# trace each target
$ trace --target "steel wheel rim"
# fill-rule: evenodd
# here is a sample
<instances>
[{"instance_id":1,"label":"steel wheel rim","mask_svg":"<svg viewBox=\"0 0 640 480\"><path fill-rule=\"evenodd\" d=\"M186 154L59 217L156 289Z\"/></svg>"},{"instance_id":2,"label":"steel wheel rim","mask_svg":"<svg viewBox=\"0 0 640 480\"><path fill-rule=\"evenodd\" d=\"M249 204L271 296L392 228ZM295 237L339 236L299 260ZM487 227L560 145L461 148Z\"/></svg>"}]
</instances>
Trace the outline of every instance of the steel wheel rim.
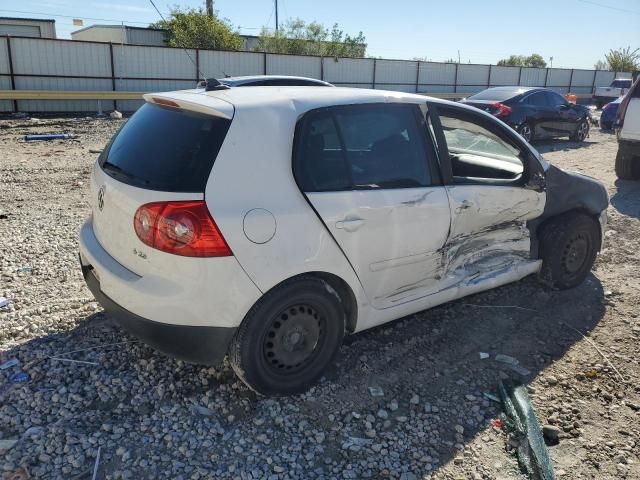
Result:
<instances>
[{"instance_id":1,"label":"steel wheel rim","mask_svg":"<svg viewBox=\"0 0 640 480\"><path fill-rule=\"evenodd\" d=\"M587 237L581 233L571 238L566 244L563 252L562 261L562 265L565 272L572 275L578 273L584 266L587 260L589 249L589 241Z\"/></svg>"},{"instance_id":2,"label":"steel wheel rim","mask_svg":"<svg viewBox=\"0 0 640 480\"><path fill-rule=\"evenodd\" d=\"M311 304L296 304L285 309L271 319L267 328L263 343L264 358L269 369L279 374L291 374L301 371L318 356L326 336L326 318Z\"/></svg>"},{"instance_id":3,"label":"steel wheel rim","mask_svg":"<svg viewBox=\"0 0 640 480\"><path fill-rule=\"evenodd\" d=\"M531 128L526 124L521 127L520 135L525 139L525 141L529 142L531 138Z\"/></svg>"},{"instance_id":4,"label":"steel wheel rim","mask_svg":"<svg viewBox=\"0 0 640 480\"><path fill-rule=\"evenodd\" d=\"M586 138L588 130L588 123L583 121L579 126L578 129L578 138L579 140L583 140Z\"/></svg>"}]
</instances>

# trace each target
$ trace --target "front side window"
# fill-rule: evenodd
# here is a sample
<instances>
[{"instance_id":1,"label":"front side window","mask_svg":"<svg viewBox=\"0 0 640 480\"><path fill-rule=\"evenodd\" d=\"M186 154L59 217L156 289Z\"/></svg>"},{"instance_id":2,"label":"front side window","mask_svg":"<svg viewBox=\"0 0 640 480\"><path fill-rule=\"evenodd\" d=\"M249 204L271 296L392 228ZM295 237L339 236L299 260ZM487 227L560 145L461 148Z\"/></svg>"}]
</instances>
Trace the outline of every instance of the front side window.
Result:
<instances>
[{"instance_id":1,"label":"front side window","mask_svg":"<svg viewBox=\"0 0 640 480\"><path fill-rule=\"evenodd\" d=\"M465 183L475 178L514 181L520 178L524 170L520 149L499 132L499 129L486 125L486 121L466 112L450 109L439 109L439 116L451 163L454 182Z\"/></svg>"},{"instance_id":2,"label":"front side window","mask_svg":"<svg viewBox=\"0 0 640 480\"><path fill-rule=\"evenodd\" d=\"M358 189L378 189L422 187L431 185L431 176L428 166L424 131L419 124L419 110L416 105L390 104L374 104L333 107L308 114L303 121L297 141L294 163L294 173L302 189L307 192Z\"/></svg>"}]
</instances>

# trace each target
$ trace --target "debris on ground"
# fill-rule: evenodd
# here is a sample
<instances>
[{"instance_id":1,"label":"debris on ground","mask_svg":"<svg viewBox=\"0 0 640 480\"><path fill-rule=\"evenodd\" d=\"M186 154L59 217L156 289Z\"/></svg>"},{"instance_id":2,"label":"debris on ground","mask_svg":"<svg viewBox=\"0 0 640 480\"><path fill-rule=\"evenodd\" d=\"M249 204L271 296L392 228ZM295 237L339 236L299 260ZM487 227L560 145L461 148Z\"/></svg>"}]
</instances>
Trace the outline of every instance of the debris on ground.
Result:
<instances>
[{"instance_id":1,"label":"debris on ground","mask_svg":"<svg viewBox=\"0 0 640 480\"><path fill-rule=\"evenodd\" d=\"M480 359L486 359L490 357L490 354L485 352L479 352L479 355Z\"/></svg>"},{"instance_id":2,"label":"debris on ground","mask_svg":"<svg viewBox=\"0 0 640 480\"><path fill-rule=\"evenodd\" d=\"M29 374L25 372L19 371L20 372L16 372L10 376L10 381L13 383L19 383L26 382L30 380L30 378Z\"/></svg>"},{"instance_id":3,"label":"debris on ground","mask_svg":"<svg viewBox=\"0 0 640 480\"><path fill-rule=\"evenodd\" d=\"M384 392L383 389L377 386L369 386L368 389L372 397L380 397L384 396Z\"/></svg>"},{"instance_id":4,"label":"debris on ground","mask_svg":"<svg viewBox=\"0 0 640 480\"><path fill-rule=\"evenodd\" d=\"M0 309L7 306L11 303L11 300L5 297L0 297Z\"/></svg>"},{"instance_id":5,"label":"debris on ground","mask_svg":"<svg viewBox=\"0 0 640 480\"><path fill-rule=\"evenodd\" d=\"M25 135L24 138L25 141L39 141L58 140L56 139L63 140L74 139L78 136L71 134L31 134L29 135Z\"/></svg>"},{"instance_id":6,"label":"debris on ground","mask_svg":"<svg viewBox=\"0 0 640 480\"><path fill-rule=\"evenodd\" d=\"M509 426L514 437L518 459L521 469L533 480L555 480L553 465L543 438L543 434L538 421L530 398L524 385L514 385L508 382L499 382L499 390L503 404L503 408L509 420Z\"/></svg>"},{"instance_id":7,"label":"debris on ground","mask_svg":"<svg viewBox=\"0 0 640 480\"><path fill-rule=\"evenodd\" d=\"M7 451L14 447L18 441L17 439L0 439L0 451L6 452Z\"/></svg>"},{"instance_id":8,"label":"debris on ground","mask_svg":"<svg viewBox=\"0 0 640 480\"><path fill-rule=\"evenodd\" d=\"M19 363L18 359L14 358L13 358L9 360L0 365L0 370L5 370L14 366L18 365Z\"/></svg>"},{"instance_id":9,"label":"debris on ground","mask_svg":"<svg viewBox=\"0 0 640 480\"><path fill-rule=\"evenodd\" d=\"M110 118L115 120L119 120L123 118L123 117L122 113L116 110L113 110L109 115Z\"/></svg>"}]
</instances>

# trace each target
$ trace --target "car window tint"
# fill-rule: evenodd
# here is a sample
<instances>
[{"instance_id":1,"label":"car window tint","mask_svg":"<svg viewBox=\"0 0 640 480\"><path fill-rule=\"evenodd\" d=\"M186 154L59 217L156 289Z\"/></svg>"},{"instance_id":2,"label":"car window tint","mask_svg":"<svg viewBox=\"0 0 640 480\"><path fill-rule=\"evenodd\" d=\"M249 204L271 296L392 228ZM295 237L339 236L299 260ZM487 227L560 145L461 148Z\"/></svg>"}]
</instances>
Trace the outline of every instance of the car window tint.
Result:
<instances>
[{"instance_id":1,"label":"car window tint","mask_svg":"<svg viewBox=\"0 0 640 480\"><path fill-rule=\"evenodd\" d=\"M424 134L418 126L415 105L375 105L373 106L358 106L336 109L335 117L342 136L355 188L404 188L426 186L430 184L424 140Z\"/></svg>"},{"instance_id":2,"label":"car window tint","mask_svg":"<svg viewBox=\"0 0 640 480\"><path fill-rule=\"evenodd\" d=\"M526 100L529 105L537 106L541 107L546 106L548 106L547 100L545 95L544 92L537 92L539 93L534 93L528 96Z\"/></svg>"},{"instance_id":3,"label":"car window tint","mask_svg":"<svg viewBox=\"0 0 640 480\"><path fill-rule=\"evenodd\" d=\"M522 152L495 129L490 129L485 126L483 121L464 113L447 109L440 112L440 119L452 166L452 172L455 180L459 181L464 178L505 179L512 180L517 179L523 172L524 168L520 156Z\"/></svg>"},{"instance_id":4,"label":"car window tint","mask_svg":"<svg viewBox=\"0 0 640 480\"><path fill-rule=\"evenodd\" d=\"M560 95L554 92L545 92L545 96L546 95L549 102L551 106L557 107L563 105L567 103L566 99Z\"/></svg>"},{"instance_id":5,"label":"car window tint","mask_svg":"<svg viewBox=\"0 0 640 480\"><path fill-rule=\"evenodd\" d=\"M335 191L351 189L351 180L344 152L341 145L333 115L328 110L317 113L311 114L308 119L304 122L300 141L296 148L296 155L294 161L294 172L301 189L308 192L319 191Z\"/></svg>"},{"instance_id":6,"label":"car window tint","mask_svg":"<svg viewBox=\"0 0 640 480\"><path fill-rule=\"evenodd\" d=\"M186 110L171 108L145 103L124 125L101 155L99 162L103 170L109 175L124 183L148 189L175 192L203 192L213 165L231 124L230 120Z\"/></svg>"},{"instance_id":7,"label":"car window tint","mask_svg":"<svg viewBox=\"0 0 640 480\"><path fill-rule=\"evenodd\" d=\"M631 80L614 80L616 81L612 82L611 87L618 88L629 88L631 85Z\"/></svg>"},{"instance_id":8,"label":"car window tint","mask_svg":"<svg viewBox=\"0 0 640 480\"><path fill-rule=\"evenodd\" d=\"M294 173L299 184L305 192L371 188L407 188L431 185L431 176L428 168L424 133L418 125L416 105L380 105L374 104L330 108L308 114L303 122L297 142L294 163Z\"/></svg>"}]
</instances>

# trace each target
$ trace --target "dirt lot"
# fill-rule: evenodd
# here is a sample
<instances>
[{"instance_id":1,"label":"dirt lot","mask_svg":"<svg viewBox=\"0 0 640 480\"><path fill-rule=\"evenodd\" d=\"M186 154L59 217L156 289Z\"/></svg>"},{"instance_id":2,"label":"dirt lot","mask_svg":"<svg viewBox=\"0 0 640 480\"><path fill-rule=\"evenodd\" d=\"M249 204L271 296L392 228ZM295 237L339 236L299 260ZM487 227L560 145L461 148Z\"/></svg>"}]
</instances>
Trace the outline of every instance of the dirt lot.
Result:
<instances>
[{"instance_id":1,"label":"dirt lot","mask_svg":"<svg viewBox=\"0 0 640 480\"><path fill-rule=\"evenodd\" d=\"M611 197L606 245L586 283L570 291L549 291L532 278L425 312L349 338L336 363L319 385L303 396L270 399L257 397L236 379L228 367L204 368L167 358L122 333L99 308L84 285L77 260L77 231L89 212L87 178L96 155L121 122L88 119L0 120L0 294L13 302L0 311L0 361L17 358L21 364L0 371L0 437L5 453L0 448L0 463L5 473L23 470L38 479L92 479L97 452L101 454L96 478L173 479L238 478L382 478L521 479L510 436L493 425L501 406L487 398L502 377L527 382L541 424L558 427L561 442L549 449L558 477L575 479L640 479L640 361L638 356L640 287L640 184L616 181L613 168L617 145L613 136L594 129L585 144L557 141L537 145L551 163L595 176L605 183ZM61 132L78 133L78 140L25 143L24 133ZM495 359L496 354L512 355L531 373L523 377ZM25 383L12 383L9 377L21 370L30 376ZM372 396L369 387L380 387L384 396ZM479 352L489 353L492 357L481 360Z\"/></svg>"}]
</instances>

